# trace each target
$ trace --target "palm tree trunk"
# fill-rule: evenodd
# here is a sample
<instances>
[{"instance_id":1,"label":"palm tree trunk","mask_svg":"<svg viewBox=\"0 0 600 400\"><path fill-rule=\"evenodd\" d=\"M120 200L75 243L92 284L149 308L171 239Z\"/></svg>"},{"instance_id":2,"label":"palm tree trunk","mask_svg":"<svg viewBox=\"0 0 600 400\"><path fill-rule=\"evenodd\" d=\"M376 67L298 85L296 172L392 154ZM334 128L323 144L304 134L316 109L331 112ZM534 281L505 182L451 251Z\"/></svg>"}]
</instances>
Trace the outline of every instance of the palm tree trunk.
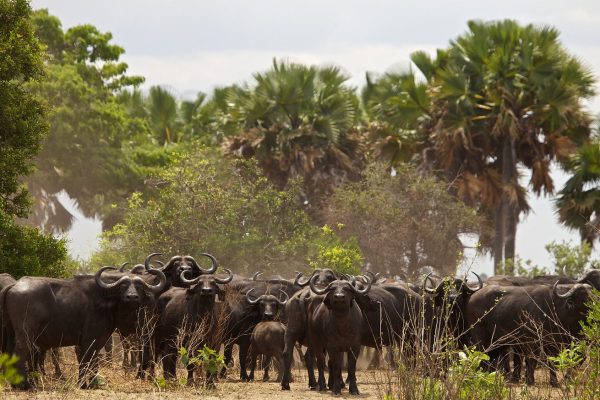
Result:
<instances>
[{"instance_id":1,"label":"palm tree trunk","mask_svg":"<svg viewBox=\"0 0 600 400\"><path fill-rule=\"evenodd\" d=\"M516 222L517 217L514 205L511 204L508 192L506 189L510 186L517 187L516 159L514 138L507 135L504 139L502 155L502 181L504 190L501 203L503 232L504 252L504 263L506 267L505 272L508 275L514 275L514 264L505 262L508 260L513 260L515 256Z\"/></svg>"},{"instance_id":2,"label":"palm tree trunk","mask_svg":"<svg viewBox=\"0 0 600 400\"><path fill-rule=\"evenodd\" d=\"M503 208L502 203L496 210L494 218L495 220L495 226L493 246L494 266L494 274L498 275L499 271L499 267L501 267L503 263L504 237L504 227Z\"/></svg>"}]
</instances>

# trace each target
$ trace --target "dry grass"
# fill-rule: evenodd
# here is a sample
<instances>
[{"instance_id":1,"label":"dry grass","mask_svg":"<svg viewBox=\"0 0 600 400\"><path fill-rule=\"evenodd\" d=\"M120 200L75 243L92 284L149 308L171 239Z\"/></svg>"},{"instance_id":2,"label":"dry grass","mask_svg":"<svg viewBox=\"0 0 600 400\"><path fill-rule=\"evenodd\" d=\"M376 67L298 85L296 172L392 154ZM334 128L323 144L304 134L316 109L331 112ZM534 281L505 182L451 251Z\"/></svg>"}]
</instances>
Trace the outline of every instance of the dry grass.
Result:
<instances>
[{"instance_id":1,"label":"dry grass","mask_svg":"<svg viewBox=\"0 0 600 400\"><path fill-rule=\"evenodd\" d=\"M111 362L105 360L101 362L100 374L104 383L99 390L79 390L76 385L77 367L73 348L63 348L63 374L68 378L54 379L50 373L53 369L48 359L45 367L49 374L38 378L36 391L24 392L7 389L2 393L2 399L83 399L87 400L104 399L189 399L192 395L208 399L264 399L268 400L299 399L324 399L333 396L330 392L319 393L308 389L306 373L302 364L296 362L292 373L294 380L291 391L282 391L279 382L262 382L262 371L257 369L257 382L239 382L239 368L232 369L227 378L218 382L215 390L204 389L200 383L194 386L183 386L174 382L162 389L150 381L142 381L135 378L135 371L122 369L121 343L116 343L114 350L115 356ZM383 399L386 394L393 392L401 375L384 367L383 360L381 369L370 371L365 370L369 360L361 356L357 373L358 385L361 395L357 396L349 396L346 390L342 392L342 398L364 398ZM536 374L536 386L525 389L520 385L507 385L510 391L509 399L555 399L562 398L560 390L549 387L547 370L539 369ZM185 377L185 370L181 367L178 371L178 377Z\"/></svg>"}]
</instances>

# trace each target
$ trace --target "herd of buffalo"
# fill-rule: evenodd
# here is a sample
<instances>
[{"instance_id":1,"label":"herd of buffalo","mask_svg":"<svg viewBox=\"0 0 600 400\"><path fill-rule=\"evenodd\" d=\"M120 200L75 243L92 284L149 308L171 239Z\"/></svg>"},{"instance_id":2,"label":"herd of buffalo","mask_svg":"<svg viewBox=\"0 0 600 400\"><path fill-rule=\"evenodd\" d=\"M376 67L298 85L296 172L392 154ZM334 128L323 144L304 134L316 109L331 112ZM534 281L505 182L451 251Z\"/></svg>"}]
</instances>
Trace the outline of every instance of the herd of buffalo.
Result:
<instances>
[{"instance_id":1,"label":"herd of buffalo","mask_svg":"<svg viewBox=\"0 0 600 400\"><path fill-rule=\"evenodd\" d=\"M165 379L175 379L179 349L183 347L192 355L202 348L223 349L226 366L231 366L234 343L239 349L240 380L253 380L257 355L279 360L281 388L289 391L294 350L306 346L304 357L310 388L340 393L347 383L350 395L359 393L356 381L356 361L362 347L396 349L389 354L401 358L394 363L414 363L419 347L432 351L450 335L456 348L472 346L490 355L489 368L499 369L518 382L524 360L526 384L533 384L536 362L557 353L580 335L580 321L584 321L593 288L600 290L600 270L590 269L579 280L556 275L531 278L496 276L484 282L477 275L477 285L468 284L466 279L448 278L441 279L430 274L418 286L396 279L390 282L374 273L357 276L338 274L329 269L315 270L308 278L300 274L290 280L279 277L263 279L258 272L251 278L235 275L229 269L218 270L217 260L210 254L202 253L210 262L210 267L204 268L191 256L173 256L166 264L156 259L161 253L153 253L132 269L103 267L93 275L82 275L69 279L26 277L16 280L7 274L0 274L0 350L18 356L17 369L22 376L29 376L28 371L43 368L44 353L63 346L75 346L79 369L79 383L82 388L93 387L99 366L99 353L117 332L123 340L125 350L133 349L138 378L155 377L155 365L161 365ZM205 374L208 385L228 371L225 366L221 371ZM193 382L197 364L187 363L188 382ZM347 380L342 379L343 355L347 355ZM19 388L30 389L33 383L31 378L19 383ZM549 362L551 384L557 385L556 373ZM318 373L316 378L313 369L315 359ZM512 374L509 367L511 356L513 361ZM268 363L264 378L268 379Z\"/></svg>"}]
</instances>

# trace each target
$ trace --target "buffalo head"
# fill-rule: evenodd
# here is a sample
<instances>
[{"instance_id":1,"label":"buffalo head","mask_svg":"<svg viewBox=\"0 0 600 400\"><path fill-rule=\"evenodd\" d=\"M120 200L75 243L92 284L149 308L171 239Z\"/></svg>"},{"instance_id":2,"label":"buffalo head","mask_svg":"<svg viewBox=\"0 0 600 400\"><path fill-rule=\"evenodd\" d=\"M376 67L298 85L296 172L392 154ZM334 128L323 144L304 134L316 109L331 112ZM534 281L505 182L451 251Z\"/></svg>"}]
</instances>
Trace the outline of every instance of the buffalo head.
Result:
<instances>
[{"instance_id":1,"label":"buffalo head","mask_svg":"<svg viewBox=\"0 0 600 400\"><path fill-rule=\"evenodd\" d=\"M294 283L299 286L304 287L311 282L318 287L325 287L331 282L337 279L335 273L330 269L315 269L311 275L311 277L303 281L301 279L303 274L298 271Z\"/></svg>"},{"instance_id":2,"label":"buffalo head","mask_svg":"<svg viewBox=\"0 0 600 400\"><path fill-rule=\"evenodd\" d=\"M284 297L284 300L280 300L277 296L270 294L264 294L256 298L252 298L251 292L255 289L253 288L246 293L246 300L249 304L254 305L258 305L260 314L261 320L273 320L277 314L279 307L283 307L289 299L289 297L286 292L280 290Z\"/></svg>"},{"instance_id":3,"label":"buffalo head","mask_svg":"<svg viewBox=\"0 0 600 400\"><path fill-rule=\"evenodd\" d=\"M213 297L221 294L221 290L217 284L226 284L232 281L233 277L233 273L228 269L224 269L228 275L226 278L220 278L212 274L204 274L191 279L186 278L187 271L183 271L180 276L180 280L184 285L189 287L188 292L189 295L198 295L202 296Z\"/></svg>"},{"instance_id":4,"label":"buffalo head","mask_svg":"<svg viewBox=\"0 0 600 400\"><path fill-rule=\"evenodd\" d=\"M128 303L138 303L143 301L148 293L154 296L159 295L165 287L166 283L166 276L159 270L152 270L147 272L158 279L159 283L149 283L141 276L129 273L120 273L111 275L111 282L104 281L102 275L105 271L118 270L114 267L102 267L95 275L95 281L98 286L103 289L114 294L119 297L121 301Z\"/></svg>"},{"instance_id":5,"label":"buffalo head","mask_svg":"<svg viewBox=\"0 0 600 400\"><path fill-rule=\"evenodd\" d=\"M193 278L205 274L214 274L218 267L217 260L211 255L207 253L200 253L211 260L211 267L208 269L201 268L195 259L191 255L181 256L180 255L172 257L167 264L157 268L162 271L167 277L172 285L183 287L187 285L179 278L184 274L189 277ZM145 260L144 264L147 271L154 269L151 265L151 259L156 256L163 254L159 253L152 253Z\"/></svg>"},{"instance_id":6,"label":"buffalo head","mask_svg":"<svg viewBox=\"0 0 600 400\"><path fill-rule=\"evenodd\" d=\"M309 282L311 290L316 294L321 295L325 295L324 303L329 309L338 310L340 311L349 309L353 300L358 296L367 294L371 287L371 281L369 277L364 276L365 282L364 288L360 289L347 280L335 280L331 282L323 289L318 288L315 283L318 279L318 275L314 275Z\"/></svg>"}]
</instances>

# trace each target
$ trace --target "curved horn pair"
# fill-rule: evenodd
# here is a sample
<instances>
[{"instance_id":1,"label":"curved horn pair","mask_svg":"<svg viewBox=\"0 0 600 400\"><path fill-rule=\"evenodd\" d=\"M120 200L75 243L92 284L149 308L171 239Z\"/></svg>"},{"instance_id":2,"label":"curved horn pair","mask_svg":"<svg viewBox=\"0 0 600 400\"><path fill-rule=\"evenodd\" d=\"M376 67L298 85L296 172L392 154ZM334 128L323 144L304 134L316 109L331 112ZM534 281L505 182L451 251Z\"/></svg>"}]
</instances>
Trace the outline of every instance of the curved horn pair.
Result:
<instances>
[{"instance_id":1,"label":"curved horn pair","mask_svg":"<svg viewBox=\"0 0 600 400\"><path fill-rule=\"evenodd\" d=\"M300 286L300 287L304 287L308 285L313 276L317 273L318 270L314 270L309 278L302 282L301 280L300 280L303 275L303 273L296 271L296 277L294 281L294 284Z\"/></svg>"},{"instance_id":2,"label":"curved horn pair","mask_svg":"<svg viewBox=\"0 0 600 400\"><path fill-rule=\"evenodd\" d=\"M184 256L183 259L191 261L192 265L202 274L213 274L217 271L218 265L217 261L215 257L207 253L201 253L202 256L208 257L211 261L211 266L209 269L205 269L201 268L195 259L191 256Z\"/></svg>"},{"instance_id":3,"label":"curved horn pair","mask_svg":"<svg viewBox=\"0 0 600 400\"><path fill-rule=\"evenodd\" d=\"M185 284L190 286L198 283L202 276L203 275L200 275L196 277L191 279L186 279L185 275L187 271L182 271L180 275L180 280ZM225 278L219 278L215 276L214 279L216 283L221 284L226 284L232 281L233 277L233 274L231 270L225 268L224 271L228 272L228 276Z\"/></svg>"},{"instance_id":4,"label":"curved horn pair","mask_svg":"<svg viewBox=\"0 0 600 400\"><path fill-rule=\"evenodd\" d=\"M578 285L574 285L567 293L563 294L559 294L557 290L558 285L560 281L557 281L553 286L553 294L558 297L561 298L565 299L568 298L574 294L578 287Z\"/></svg>"},{"instance_id":5,"label":"curved horn pair","mask_svg":"<svg viewBox=\"0 0 600 400\"><path fill-rule=\"evenodd\" d=\"M104 267L95 273L95 281L98 286L104 289L110 289L114 288L118 286L123 282L132 280L133 279L126 275L120 278L115 282L111 283L107 283L103 281L101 276L104 271L109 270L118 270L114 267ZM134 277L133 280L137 280L142 282L146 289L153 293L157 293L161 292L164 288L166 284L166 278L162 271L158 270L150 270L149 273L159 277L159 283L156 285L150 285L145 281L139 277Z\"/></svg>"},{"instance_id":6,"label":"curved horn pair","mask_svg":"<svg viewBox=\"0 0 600 400\"><path fill-rule=\"evenodd\" d=\"M251 299L250 295L254 288L251 288L246 294L246 299L248 303L253 305L258 303L268 295L262 295L255 299ZM280 305L284 306L288 302L289 298L288 294L284 291L280 289L278 290L283 293L285 297L285 300L281 300L277 297L272 295Z\"/></svg>"}]
</instances>

